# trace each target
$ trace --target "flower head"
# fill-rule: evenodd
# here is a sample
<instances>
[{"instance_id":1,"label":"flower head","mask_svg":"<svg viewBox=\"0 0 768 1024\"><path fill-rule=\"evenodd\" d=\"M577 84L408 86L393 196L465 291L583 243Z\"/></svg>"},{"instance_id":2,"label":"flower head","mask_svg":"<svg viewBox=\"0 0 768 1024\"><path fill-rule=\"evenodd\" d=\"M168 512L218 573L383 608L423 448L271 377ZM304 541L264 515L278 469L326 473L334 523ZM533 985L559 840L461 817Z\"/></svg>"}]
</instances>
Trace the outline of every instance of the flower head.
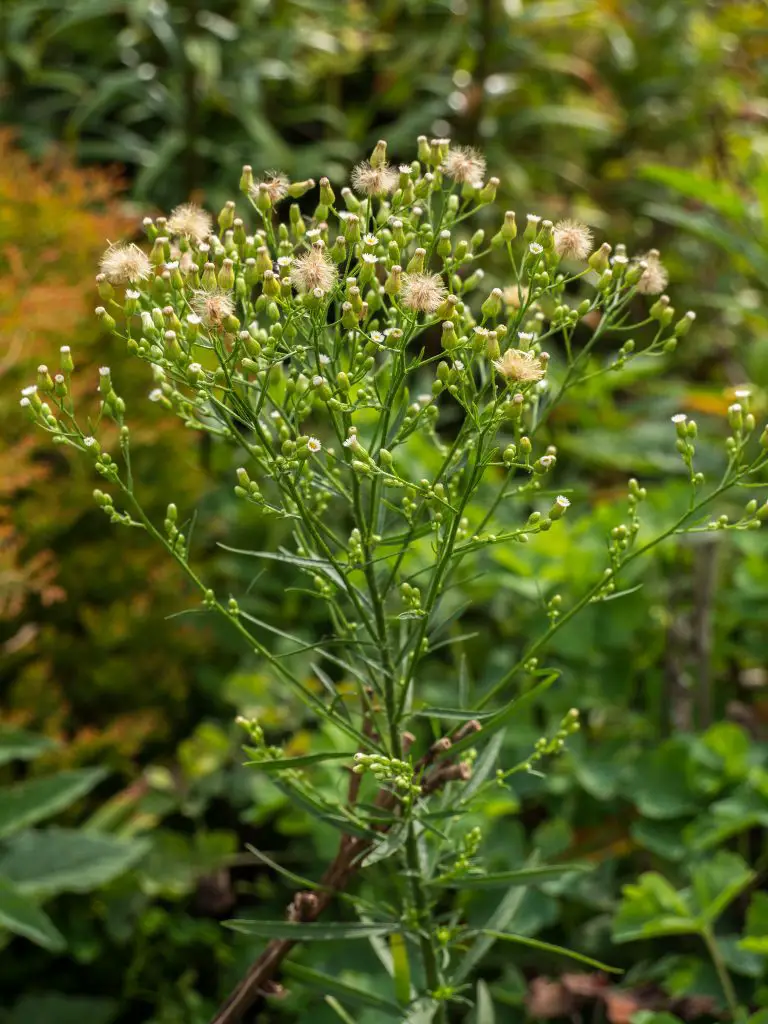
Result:
<instances>
[{"instance_id":1,"label":"flower head","mask_svg":"<svg viewBox=\"0 0 768 1024\"><path fill-rule=\"evenodd\" d=\"M322 445L319 439L315 437L311 436L308 440L307 445L308 450L313 453L316 453L320 451L322 447Z\"/></svg>"},{"instance_id":2,"label":"flower head","mask_svg":"<svg viewBox=\"0 0 768 1024\"><path fill-rule=\"evenodd\" d=\"M178 206L173 210L167 222L168 233L173 236L182 236L186 238L202 241L213 233L213 222L209 213L193 203L186 203Z\"/></svg>"},{"instance_id":3,"label":"flower head","mask_svg":"<svg viewBox=\"0 0 768 1024\"><path fill-rule=\"evenodd\" d=\"M477 185L483 182L486 171L486 160L478 150L470 147L452 147L448 152L443 162L442 167L444 174L458 183L463 184Z\"/></svg>"},{"instance_id":4,"label":"flower head","mask_svg":"<svg viewBox=\"0 0 768 1024\"><path fill-rule=\"evenodd\" d=\"M251 196L255 199L260 191L265 191L274 205L281 200L287 195L290 182L287 176L281 172L276 170L271 170L266 172L264 178L259 181L254 183L250 190Z\"/></svg>"},{"instance_id":5,"label":"flower head","mask_svg":"<svg viewBox=\"0 0 768 1024\"><path fill-rule=\"evenodd\" d=\"M663 292L668 282L668 274L660 259L659 250L651 250L643 256L639 257L639 261L645 262L646 266L637 284L637 291L642 294L655 295Z\"/></svg>"},{"instance_id":6,"label":"flower head","mask_svg":"<svg viewBox=\"0 0 768 1024\"><path fill-rule=\"evenodd\" d=\"M507 349L500 358L494 361L493 365L501 375L509 381L524 383L529 383L541 380L545 373L545 367L542 362L533 352L516 349Z\"/></svg>"},{"instance_id":7,"label":"flower head","mask_svg":"<svg viewBox=\"0 0 768 1024\"><path fill-rule=\"evenodd\" d=\"M554 245L555 251L559 257L569 259L582 260L587 258L593 249L593 240L591 231L586 225L580 222L571 220L564 220L557 223L554 228Z\"/></svg>"},{"instance_id":8,"label":"flower head","mask_svg":"<svg viewBox=\"0 0 768 1024\"><path fill-rule=\"evenodd\" d=\"M374 167L367 161L359 164L352 170L351 181L355 190L365 195L373 196L389 194L398 186L398 173L386 163Z\"/></svg>"},{"instance_id":9,"label":"flower head","mask_svg":"<svg viewBox=\"0 0 768 1024\"><path fill-rule=\"evenodd\" d=\"M235 305L231 296L226 292L220 289L213 289L209 291L202 290L195 292L191 301L192 308L205 326L215 330L220 330L228 318L234 315Z\"/></svg>"},{"instance_id":10,"label":"flower head","mask_svg":"<svg viewBox=\"0 0 768 1024\"><path fill-rule=\"evenodd\" d=\"M441 303L447 294L447 289L440 274L413 273L404 275L401 296L401 300L404 306L419 312L433 313Z\"/></svg>"},{"instance_id":11,"label":"flower head","mask_svg":"<svg viewBox=\"0 0 768 1024\"><path fill-rule=\"evenodd\" d=\"M338 270L322 246L318 245L295 259L290 268L290 278L291 282L298 292L303 293L319 291L323 295L327 294L333 287L338 277Z\"/></svg>"},{"instance_id":12,"label":"flower head","mask_svg":"<svg viewBox=\"0 0 768 1024\"><path fill-rule=\"evenodd\" d=\"M110 245L100 260L100 269L110 283L115 284L135 283L150 276L152 268L149 258L139 247L132 243L128 244L118 244Z\"/></svg>"}]
</instances>

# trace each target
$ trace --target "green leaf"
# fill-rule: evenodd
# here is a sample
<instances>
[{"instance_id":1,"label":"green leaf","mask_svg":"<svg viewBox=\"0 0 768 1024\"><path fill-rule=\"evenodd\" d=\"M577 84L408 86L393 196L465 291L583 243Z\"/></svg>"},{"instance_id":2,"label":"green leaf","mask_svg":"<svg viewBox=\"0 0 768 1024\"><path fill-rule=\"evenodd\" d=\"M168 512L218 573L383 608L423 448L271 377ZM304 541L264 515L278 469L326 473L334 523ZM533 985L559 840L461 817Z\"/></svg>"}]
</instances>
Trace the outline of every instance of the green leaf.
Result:
<instances>
[{"instance_id":1,"label":"green leaf","mask_svg":"<svg viewBox=\"0 0 768 1024\"><path fill-rule=\"evenodd\" d=\"M746 216L746 206L737 191L726 184L686 170L659 164L645 164L639 168L640 175L647 180L653 181L671 188L680 195L699 201L727 216L736 219L740 219Z\"/></svg>"},{"instance_id":2,"label":"green leaf","mask_svg":"<svg viewBox=\"0 0 768 1024\"><path fill-rule=\"evenodd\" d=\"M710 923L714 922L740 893L751 884L756 875L739 855L723 850L712 858L693 867L691 871L693 892L696 902L697 909L703 918Z\"/></svg>"},{"instance_id":3,"label":"green leaf","mask_svg":"<svg viewBox=\"0 0 768 1024\"><path fill-rule=\"evenodd\" d=\"M583 872L591 870L591 865L575 863L559 865L544 865L540 867L524 868L503 872L461 876L455 878L437 879L429 883L430 887L457 889L487 889L508 887L517 885L524 886L575 872Z\"/></svg>"},{"instance_id":4,"label":"green leaf","mask_svg":"<svg viewBox=\"0 0 768 1024\"><path fill-rule=\"evenodd\" d=\"M683 1024L681 1019L666 1012L640 1011L632 1016L632 1024Z\"/></svg>"},{"instance_id":5,"label":"green leaf","mask_svg":"<svg viewBox=\"0 0 768 1024\"><path fill-rule=\"evenodd\" d=\"M670 819L694 813L699 806L696 794L689 783L689 769L690 757L688 745L684 739L673 739L665 743L639 764L627 787L627 793L643 816L654 819Z\"/></svg>"},{"instance_id":6,"label":"green leaf","mask_svg":"<svg viewBox=\"0 0 768 1024\"><path fill-rule=\"evenodd\" d=\"M477 981L476 990L475 1024L496 1024L496 1018L492 998L487 984L481 979Z\"/></svg>"},{"instance_id":7,"label":"green leaf","mask_svg":"<svg viewBox=\"0 0 768 1024\"><path fill-rule=\"evenodd\" d=\"M104 778L106 773L100 769L81 769L61 773L48 777L32 779L0 789L0 838L27 827L64 809L89 791Z\"/></svg>"},{"instance_id":8,"label":"green leaf","mask_svg":"<svg viewBox=\"0 0 768 1024\"><path fill-rule=\"evenodd\" d=\"M745 951L759 954L768 957L768 892L755 892L752 896L746 915L745 934L740 943L740 947Z\"/></svg>"},{"instance_id":9,"label":"green leaf","mask_svg":"<svg viewBox=\"0 0 768 1024\"><path fill-rule=\"evenodd\" d=\"M423 709L411 712L411 717L434 718L449 721L456 721L463 722L475 719L482 721L489 718L492 718L495 712L480 712L467 709L432 707L428 707Z\"/></svg>"},{"instance_id":10,"label":"green leaf","mask_svg":"<svg viewBox=\"0 0 768 1024\"><path fill-rule=\"evenodd\" d=\"M32 830L19 834L11 839L0 857L0 873L10 879L21 893L36 896L49 896L62 892L88 892L108 882L132 866L150 847L150 840L125 840L103 834L52 827L44 830Z\"/></svg>"},{"instance_id":11,"label":"green leaf","mask_svg":"<svg viewBox=\"0 0 768 1024\"><path fill-rule=\"evenodd\" d=\"M510 887L502 900L489 918L485 929L476 934L475 939L458 964L455 974L455 983L461 983L469 976L477 963L483 958L493 945L495 941L493 931L506 929L515 916L519 909L526 891L524 887L516 885Z\"/></svg>"},{"instance_id":12,"label":"green leaf","mask_svg":"<svg viewBox=\"0 0 768 1024\"><path fill-rule=\"evenodd\" d=\"M84 996L72 996L56 993L48 993L41 995L24 995L14 1006L4 1024L78 1024L111 1024L117 1015L119 1007L115 1000Z\"/></svg>"},{"instance_id":13,"label":"green leaf","mask_svg":"<svg viewBox=\"0 0 768 1024\"><path fill-rule=\"evenodd\" d=\"M623 898L614 922L613 935L615 941L620 943L637 939L667 935L698 933L698 924L684 898L659 873L649 872L641 875L637 884L626 885L623 889Z\"/></svg>"},{"instance_id":14,"label":"green leaf","mask_svg":"<svg viewBox=\"0 0 768 1024\"><path fill-rule=\"evenodd\" d=\"M552 952L586 964L600 970L612 973L622 973L622 969L613 967L574 951L546 942L525 936L511 933L494 931L483 929L482 934L490 936L495 940L507 941L545 952Z\"/></svg>"},{"instance_id":15,"label":"green leaf","mask_svg":"<svg viewBox=\"0 0 768 1024\"><path fill-rule=\"evenodd\" d=\"M242 933L268 939L286 939L298 942L309 942L314 941L331 942L355 940L373 935L387 935L401 927L394 923L380 923L370 924L366 923L266 921L251 919L233 919L222 922L226 927Z\"/></svg>"},{"instance_id":16,"label":"green leaf","mask_svg":"<svg viewBox=\"0 0 768 1024\"><path fill-rule=\"evenodd\" d=\"M389 948L391 956L396 999L401 1006L405 1006L410 1002L411 994L410 964L404 935L400 932L393 932L389 938Z\"/></svg>"},{"instance_id":17,"label":"green leaf","mask_svg":"<svg viewBox=\"0 0 768 1024\"><path fill-rule=\"evenodd\" d=\"M283 972L287 977L292 978L309 988L325 994L331 993L356 1006L376 1009L388 1016L400 1019L402 1011L399 1006L367 990L360 989L343 982L336 977L288 960L284 965Z\"/></svg>"},{"instance_id":18,"label":"green leaf","mask_svg":"<svg viewBox=\"0 0 768 1024\"><path fill-rule=\"evenodd\" d=\"M265 760L257 760L244 762L245 766L251 766L266 772L278 771L304 767L311 764L320 763L331 760L346 760L351 761L356 751L346 752L326 752L303 755L292 758ZM247 753L258 753L252 748L245 747Z\"/></svg>"},{"instance_id":19,"label":"green leaf","mask_svg":"<svg viewBox=\"0 0 768 1024\"><path fill-rule=\"evenodd\" d=\"M55 927L47 914L30 899L18 891L9 880L0 877L0 927L10 930L53 952L60 952L67 946L64 938Z\"/></svg>"},{"instance_id":20,"label":"green leaf","mask_svg":"<svg viewBox=\"0 0 768 1024\"><path fill-rule=\"evenodd\" d=\"M50 739L22 730L4 730L0 731L0 765L16 760L31 760L56 747L56 743Z\"/></svg>"}]
</instances>

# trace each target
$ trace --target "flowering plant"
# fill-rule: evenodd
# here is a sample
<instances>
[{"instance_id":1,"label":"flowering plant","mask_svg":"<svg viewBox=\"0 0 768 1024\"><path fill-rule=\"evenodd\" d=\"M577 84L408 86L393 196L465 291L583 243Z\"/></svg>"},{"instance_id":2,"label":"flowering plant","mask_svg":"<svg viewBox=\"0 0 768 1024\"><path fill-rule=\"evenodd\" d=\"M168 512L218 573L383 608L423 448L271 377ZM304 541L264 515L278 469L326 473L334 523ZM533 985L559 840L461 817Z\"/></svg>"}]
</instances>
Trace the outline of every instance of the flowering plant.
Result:
<instances>
[{"instance_id":1,"label":"flowering plant","mask_svg":"<svg viewBox=\"0 0 768 1024\"><path fill-rule=\"evenodd\" d=\"M125 404L106 365L100 371L98 416L84 421L72 403L73 354L65 346L59 374L42 367L21 400L31 419L61 444L81 450L110 488L93 495L111 522L146 530L176 561L198 591L202 609L224 617L333 738L333 748L293 758L271 743L258 721L243 720L251 763L277 780L297 803L340 833L338 852L319 882L299 878L270 863L298 886L284 921L235 920L233 927L271 941L215 1020L238 1020L255 1001L277 988L279 974L296 942L366 937L375 942L393 982L386 1000L326 977L328 997L345 1020L344 1001L367 1003L411 1021L447 1021L448 1004L467 1002L467 981L495 941L528 941L508 930L520 886L567 868L535 865L488 876L481 871L481 835L463 823L480 794L556 754L579 724L576 708L518 764L497 766L503 731L521 706L538 698L558 676L540 661L550 637L588 605L618 597L625 568L673 533L759 528L768 510L752 499L737 520L703 517L705 506L734 486L749 486L768 460L768 430L754 443L756 424L746 389L730 407L724 475L710 486L695 463L696 423L674 416L675 443L690 482L689 506L658 534L641 537L645 487L629 480L626 517L609 532L605 570L566 603L558 593L546 598L541 632L481 693L451 686L443 707L428 706L422 684L459 615L451 595L469 564L482 571L484 551L498 545L545 544L572 503L556 484L559 454L546 437L547 420L562 398L596 376L620 371L634 358L666 358L689 332L694 315L677 316L664 293L666 274L656 251L631 259L622 245L593 247L591 230L576 221L552 223L531 214L519 234L514 212L494 213L496 185L479 153L420 137L416 161L393 169L381 141L338 198L325 177L312 215L293 202L286 217L275 216L283 200L307 197L315 182L290 182L277 172L258 182L246 166L239 184L257 220L253 229L228 202L217 219L189 204L144 225L152 248L114 244L102 258L97 316L153 372L152 400L239 453L233 488L252 516L284 520L287 543L277 551L233 551L304 577L306 599L324 602L329 634L311 647L316 661L311 685L294 670L292 659L307 649L302 639L252 615L246 595L217 595L197 573L191 551L191 518L171 503L161 524L146 515L133 474ZM485 926L469 927L448 891L478 885L511 889ZM400 883L374 904L351 892L355 876L387 858L400 864ZM329 766L348 778L345 798L331 799L313 776ZM316 986L320 974L291 963L290 976ZM100 427L111 421L119 430L114 445L105 444ZM500 276L498 287L484 287L483 261ZM332 903L354 912L326 922ZM271 636L294 645L287 653L272 646ZM467 229L475 215L492 227Z\"/></svg>"}]
</instances>

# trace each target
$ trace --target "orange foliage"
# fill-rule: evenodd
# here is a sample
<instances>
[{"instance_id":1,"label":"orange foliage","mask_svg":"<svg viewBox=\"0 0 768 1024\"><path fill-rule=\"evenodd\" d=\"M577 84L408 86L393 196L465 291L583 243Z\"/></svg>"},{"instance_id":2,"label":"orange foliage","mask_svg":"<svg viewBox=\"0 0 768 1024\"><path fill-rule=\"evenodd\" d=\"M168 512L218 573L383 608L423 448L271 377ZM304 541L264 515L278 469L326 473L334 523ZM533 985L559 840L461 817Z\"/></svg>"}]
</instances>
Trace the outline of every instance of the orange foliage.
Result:
<instances>
[{"instance_id":1,"label":"orange foliage","mask_svg":"<svg viewBox=\"0 0 768 1024\"><path fill-rule=\"evenodd\" d=\"M167 711L188 695L202 640L198 633L164 625L162 616L179 608L179 579L149 545L132 542L130 559L119 557L120 534L94 506L90 493L98 483L89 467L53 448L44 434L32 434L18 403L20 387L34 381L37 366L45 362L56 373L60 345L71 344L76 365L74 390L95 398L98 365L109 362L129 403L144 402L151 383L101 335L92 312L98 298L93 280L98 259L108 241L129 236L140 218L120 202L121 181L115 173L78 169L58 151L37 165L15 147L9 131L0 130L0 432L0 645L6 714L14 721L66 737L71 742L67 758L114 760L123 765L151 735L174 730ZM143 459L157 493L143 496L156 510L170 499L192 506L203 484L192 436L155 407L134 436L137 461ZM179 457L185 460L187 473L178 478Z\"/></svg>"}]
</instances>

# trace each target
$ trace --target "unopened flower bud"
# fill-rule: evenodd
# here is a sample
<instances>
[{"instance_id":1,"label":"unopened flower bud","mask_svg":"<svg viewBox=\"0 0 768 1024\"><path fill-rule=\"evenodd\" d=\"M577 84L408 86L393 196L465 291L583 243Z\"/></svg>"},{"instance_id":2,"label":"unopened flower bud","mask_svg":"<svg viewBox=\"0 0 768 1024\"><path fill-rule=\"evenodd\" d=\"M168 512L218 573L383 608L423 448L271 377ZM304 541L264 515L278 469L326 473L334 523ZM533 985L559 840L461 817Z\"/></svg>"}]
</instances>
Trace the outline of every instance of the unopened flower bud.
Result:
<instances>
[{"instance_id":1,"label":"unopened flower bud","mask_svg":"<svg viewBox=\"0 0 768 1024\"><path fill-rule=\"evenodd\" d=\"M287 194L290 198L297 199L304 195L313 188L315 187L315 183L314 179L310 178L305 180L290 183L287 188Z\"/></svg>"},{"instance_id":2,"label":"unopened flower bud","mask_svg":"<svg viewBox=\"0 0 768 1024\"><path fill-rule=\"evenodd\" d=\"M590 255L588 259L588 263L591 269L602 275L608 269L610 264L611 246L607 243L603 243L600 248Z\"/></svg>"},{"instance_id":3,"label":"unopened flower bud","mask_svg":"<svg viewBox=\"0 0 768 1024\"><path fill-rule=\"evenodd\" d=\"M254 179L252 167L251 165L244 165L242 169L239 185L240 190L247 195L250 193L254 185Z\"/></svg>"},{"instance_id":4,"label":"unopened flower bud","mask_svg":"<svg viewBox=\"0 0 768 1024\"><path fill-rule=\"evenodd\" d=\"M109 314L103 306L100 306L95 308L95 313L103 327L107 330L113 330L116 326L116 322L113 317Z\"/></svg>"}]
</instances>

